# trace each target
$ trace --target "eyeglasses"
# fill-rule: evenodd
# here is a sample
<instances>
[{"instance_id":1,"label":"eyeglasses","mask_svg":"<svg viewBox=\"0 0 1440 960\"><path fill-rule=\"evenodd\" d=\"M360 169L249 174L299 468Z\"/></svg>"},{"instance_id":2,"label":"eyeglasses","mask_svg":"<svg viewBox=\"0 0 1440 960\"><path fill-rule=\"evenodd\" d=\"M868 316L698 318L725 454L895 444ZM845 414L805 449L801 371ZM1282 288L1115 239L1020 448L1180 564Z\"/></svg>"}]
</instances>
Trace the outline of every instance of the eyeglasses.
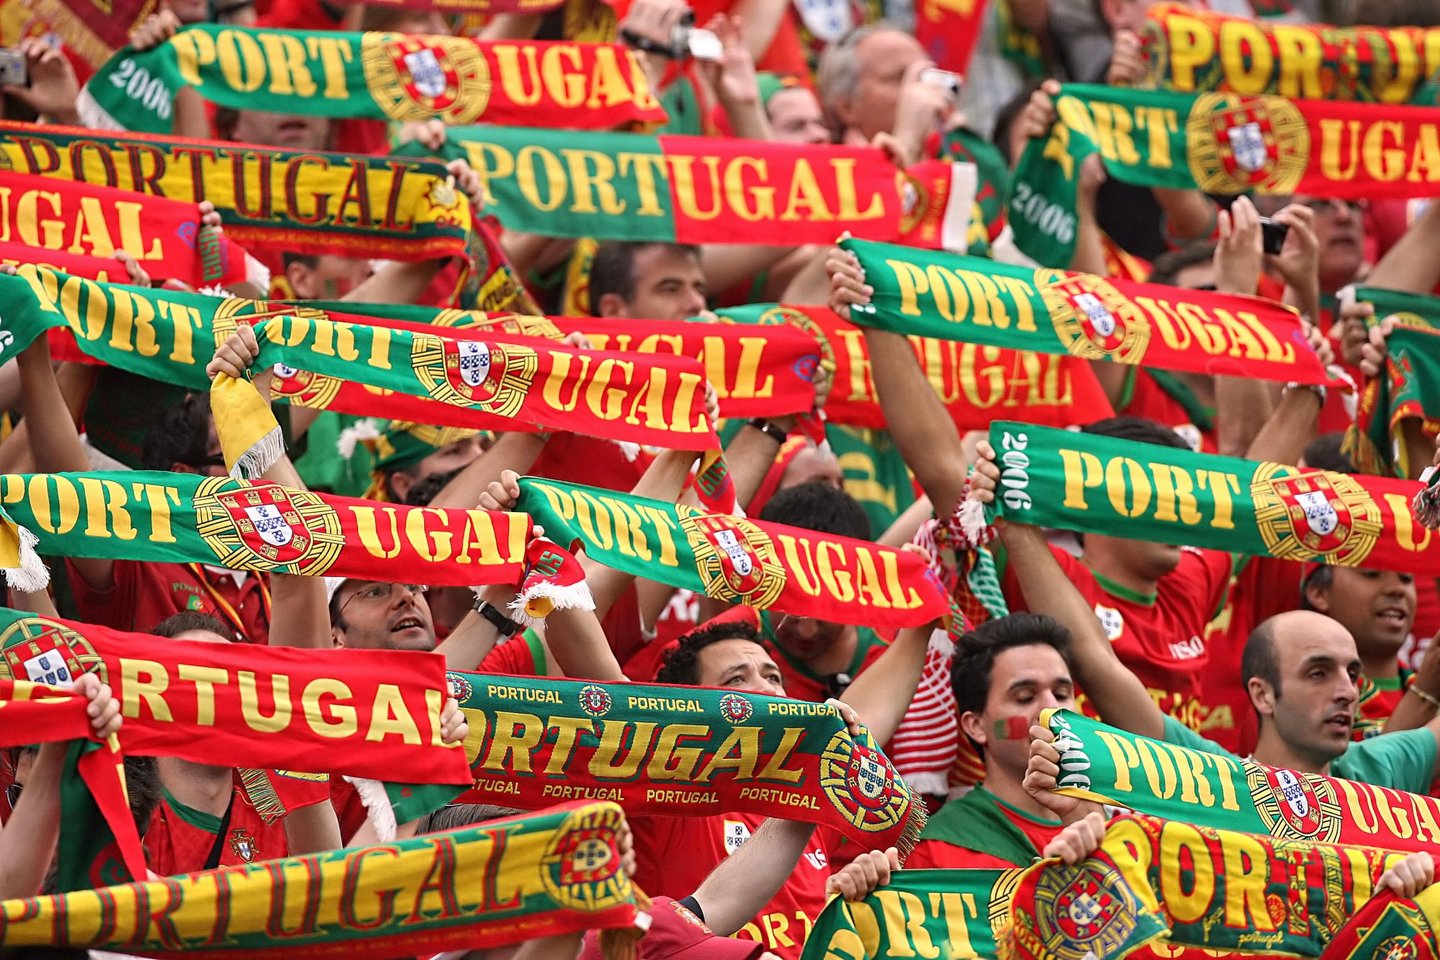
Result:
<instances>
[{"instance_id":1,"label":"eyeglasses","mask_svg":"<svg viewBox=\"0 0 1440 960\"><path fill-rule=\"evenodd\" d=\"M346 608L358 599L365 605L387 601L392 597L394 588L399 587L413 597L425 594L428 590L428 585L385 583L377 582L361 588L351 595L339 608L339 612L343 614Z\"/></svg>"}]
</instances>

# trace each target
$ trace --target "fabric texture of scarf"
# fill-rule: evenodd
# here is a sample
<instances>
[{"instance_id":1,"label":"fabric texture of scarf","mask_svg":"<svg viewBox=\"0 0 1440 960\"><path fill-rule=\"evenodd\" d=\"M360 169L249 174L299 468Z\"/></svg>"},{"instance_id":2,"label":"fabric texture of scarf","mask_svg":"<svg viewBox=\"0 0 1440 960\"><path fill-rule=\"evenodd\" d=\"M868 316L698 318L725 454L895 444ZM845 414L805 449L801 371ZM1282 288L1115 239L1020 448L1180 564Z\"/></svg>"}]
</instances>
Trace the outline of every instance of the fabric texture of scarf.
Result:
<instances>
[{"instance_id":1,"label":"fabric texture of scarf","mask_svg":"<svg viewBox=\"0 0 1440 960\"><path fill-rule=\"evenodd\" d=\"M874 293L870 303L850 308L854 324L921 336L1182 371L1307 383L1327 383L1331 379L1302 335L1298 313L1278 303L1260 298L1174 288L1049 269L1034 270L987 260L845 239L839 245L855 254Z\"/></svg>"},{"instance_id":2,"label":"fabric texture of scarf","mask_svg":"<svg viewBox=\"0 0 1440 960\"><path fill-rule=\"evenodd\" d=\"M1384 371L1380 377L1366 379L1362 385L1355 421L1347 431L1343 449L1361 472L1407 477L1411 474L1407 448L1401 437L1401 422L1408 419L1419 420L1422 434L1433 439L1440 430L1440 335L1440 297L1361 286L1354 289L1357 302L1373 304L1375 312L1368 322L1372 327L1393 316L1400 323L1388 337Z\"/></svg>"},{"instance_id":3,"label":"fabric texture of scarf","mask_svg":"<svg viewBox=\"0 0 1440 960\"><path fill-rule=\"evenodd\" d=\"M360 117L403 122L437 118L456 126L480 121L508 125L526 123L601 130L621 124L663 122L666 113L652 95L639 59L623 45L528 41L480 41L462 37L256 29L196 23L143 53L127 47L107 61L82 89L78 108L86 126L164 134L171 131L174 95L182 88L191 88L203 98L222 107L330 117Z\"/></svg>"},{"instance_id":4,"label":"fabric texture of scarf","mask_svg":"<svg viewBox=\"0 0 1440 960\"><path fill-rule=\"evenodd\" d=\"M1 903L0 947L89 948L144 956L271 960L329 957L375 960L455 949L490 948L589 928L620 932L628 951L606 951L609 960L632 954L646 900L622 870L619 835L625 816L615 803L576 804L373 847L349 848L144 882Z\"/></svg>"}]
</instances>

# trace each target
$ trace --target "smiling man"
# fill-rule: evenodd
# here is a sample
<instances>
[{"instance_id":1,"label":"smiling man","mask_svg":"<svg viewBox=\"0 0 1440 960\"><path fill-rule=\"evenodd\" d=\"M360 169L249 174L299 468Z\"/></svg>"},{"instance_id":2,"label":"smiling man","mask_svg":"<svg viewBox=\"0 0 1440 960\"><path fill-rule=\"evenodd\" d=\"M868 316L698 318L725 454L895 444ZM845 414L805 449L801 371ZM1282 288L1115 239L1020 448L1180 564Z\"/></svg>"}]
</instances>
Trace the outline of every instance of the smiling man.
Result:
<instances>
[{"instance_id":1,"label":"smiling man","mask_svg":"<svg viewBox=\"0 0 1440 960\"><path fill-rule=\"evenodd\" d=\"M425 586L352 579L345 579L337 584L330 595L329 608L334 645L346 648L433 651L437 641L429 607L424 598Z\"/></svg>"}]
</instances>

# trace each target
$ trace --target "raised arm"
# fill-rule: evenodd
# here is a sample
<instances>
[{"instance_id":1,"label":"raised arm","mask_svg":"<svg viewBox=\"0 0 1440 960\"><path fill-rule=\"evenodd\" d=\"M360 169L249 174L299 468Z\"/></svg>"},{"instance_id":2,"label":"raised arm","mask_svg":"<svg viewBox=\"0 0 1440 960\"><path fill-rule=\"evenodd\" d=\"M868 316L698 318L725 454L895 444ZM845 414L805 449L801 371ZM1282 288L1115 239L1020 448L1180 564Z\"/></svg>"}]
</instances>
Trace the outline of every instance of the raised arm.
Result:
<instances>
[{"instance_id":1,"label":"raised arm","mask_svg":"<svg viewBox=\"0 0 1440 960\"><path fill-rule=\"evenodd\" d=\"M1081 687L1106 722L1142 736L1163 739L1165 718L1137 677L1117 658L1092 609L1056 560L1041 530L1033 526L1001 520L997 523L1011 569L1015 573L1030 612L1048 615L1070 630L1072 664ZM1000 472L994 461L995 452L987 440L978 445L979 458L973 483L973 495L983 503L992 503Z\"/></svg>"},{"instance_id":2,"label":"raised arm","mask_svg":"<svg viewBox=\"0 0 1440 960\"><path fill-rule=\"evenodd\" d=\"M906 464L910 467L940 517L949 516L964 496L966 479L966 463L960 437L950 416L921 369L909 341L898 334L867 328L864 332L869 351L876 388L889 427ZM848 321L851 305L868 303L873 294L854 255L837 247L831 249L825 265L830 278L830 307Z\"/></svg>"}]
</instances>

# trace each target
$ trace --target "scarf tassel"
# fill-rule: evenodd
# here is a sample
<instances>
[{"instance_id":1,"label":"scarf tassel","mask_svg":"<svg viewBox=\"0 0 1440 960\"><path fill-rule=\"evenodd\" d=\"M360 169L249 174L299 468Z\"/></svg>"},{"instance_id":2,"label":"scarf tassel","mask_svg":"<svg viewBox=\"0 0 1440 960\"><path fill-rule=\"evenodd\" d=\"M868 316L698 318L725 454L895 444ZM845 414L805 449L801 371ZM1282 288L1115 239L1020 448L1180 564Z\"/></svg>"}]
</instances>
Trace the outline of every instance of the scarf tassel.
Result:
<instances>
[{"instance_id":1,"label":"scarf tassel","mask_svg":"<svg viewBox=\"0 0 1440 960\"><path fill-rule=\"evenodd\" d=\"M23 593L33 593L46 589L50 580L49 570L37 552L38 538L33 532L16 523L0 510L0 567L4 568L6 582L10 588Z\"/></svg>"},{"instance_id":2,"label":"scarf tassel","mask_svg":"<svg viewBox=\"0 0 1440 960\"><path fill-rule=\"evenodd\" d=\"M598 939L600 951L603 960L639 960L639 943L651 926L653 921L649 911L653 905L649 898L639 888L634 887L634 898L639 911L632 926L621 928L605 928L600 931Z\"/></svg>"},{"instance_id":3,"label":"scarf tassel","mask_svg":"<svg viewBox=\"0 0 1440 960\"><path fill-rule=\"evenodd\" d=\"M586 581L584 568L572 554L545 537L535 537L527 547L525 557L525 573L515 599L508 607L513 620L527 627L538 625L554 609L571 609L594 610L595 605Z\"/></svg>"},{"instance_id":4,"label":"scarf tassel","mask_svg":"<svg viewBox=\"0 0 1440 960\"><path fill-rule=\"evenodd\" d=\"M1418 522L1425 527L1432 530L1440 528L1440 469L1432 466L1426 468L1420 475L1420 482L1424 485L1413 498L1412 509Z\"/></svg>"},{"instance_id":5,"label":"scarf tassel","mask_svg":"<svg viewBox=\"0 0 1440 960\"><path fill-rule=\"evenodd\" d=\"M222 373L216 376L211 391L211 404L217 433L221 440L224 456L231 476L242 479L258 479L285 454L283 434L268 405L248 383L242 383Z\"/></svg>"},{"instance_id":6,"label":"scarf tassel","mask_svg":"<svg viewBox=\"0 0 1440 960\"><path fill-rule=\"evenodd\" d=\"M379 840L386 843L394 841L398 824L383 782L371 779L346 776L344 779L354 785L367 814L367 818L374 827Z\"/></svg>"}]
</instances>

